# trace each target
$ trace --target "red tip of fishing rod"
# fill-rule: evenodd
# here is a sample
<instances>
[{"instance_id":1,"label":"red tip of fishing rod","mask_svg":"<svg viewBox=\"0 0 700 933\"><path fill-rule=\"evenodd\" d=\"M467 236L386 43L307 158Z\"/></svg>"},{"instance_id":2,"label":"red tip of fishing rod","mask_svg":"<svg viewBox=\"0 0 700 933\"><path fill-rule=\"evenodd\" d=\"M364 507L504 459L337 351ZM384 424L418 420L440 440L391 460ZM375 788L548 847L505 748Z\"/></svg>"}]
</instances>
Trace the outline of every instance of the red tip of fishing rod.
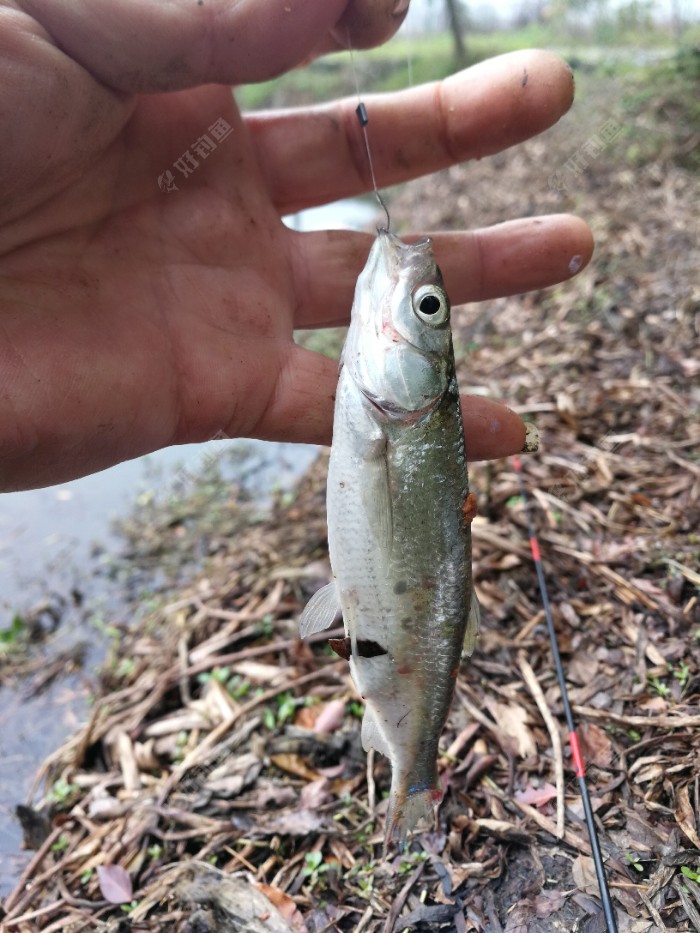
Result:
<instances>
[{"instance_id":1,"label":"red tip of fishing rod","mask_svg":"<svg viewBox=\"0 0 700 933\"><path fill-rule=\"evenodd\" d=\"M541 561L541 555L537 538L533 536L529 540L532 554L534 561L538 562Z\"/></svg>"},{"instance_id":2,"label":"red tip of fishing rod","mask_svg":"<svg viewBox=\"0 0 700 933\"><path fill-rule=\"evenodd\" d=\"M515 455L514 457L513 455L513 463L514 467L517 472L521 472L521 462L519 456Z\"/></svg>"},{"instance_id":3,"label":"red tip of fishing rod","mask_svg":"<svg viewBox=\"0 0 700 933\"><path fill-rule=\"evenodd\" d=\"M577 735L575 732L569 732L569 740L573 761L576 771L576 778L585 778L585 769Z\"/></svg>"}]
</instances>

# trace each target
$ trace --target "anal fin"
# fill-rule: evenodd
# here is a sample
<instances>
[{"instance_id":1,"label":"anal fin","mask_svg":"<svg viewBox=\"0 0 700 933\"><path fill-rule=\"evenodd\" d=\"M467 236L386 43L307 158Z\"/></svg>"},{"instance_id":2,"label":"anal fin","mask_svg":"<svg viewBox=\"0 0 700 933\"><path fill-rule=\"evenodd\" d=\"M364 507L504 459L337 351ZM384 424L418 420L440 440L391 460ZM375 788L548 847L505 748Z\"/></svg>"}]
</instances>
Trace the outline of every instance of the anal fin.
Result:
<instances>
[{"instance_id":1,"label":"anal fin","mask_svg":"<svg viewBox=\"0 0 700 933\"><path fill-rule=\"evenodd\" d=\"M375 714L370 707L365 707L362 723L361 736L363 748L366 751L373 749L390 759L390 753L388 744L378 725Z\"/></svg>"}]
</instances>

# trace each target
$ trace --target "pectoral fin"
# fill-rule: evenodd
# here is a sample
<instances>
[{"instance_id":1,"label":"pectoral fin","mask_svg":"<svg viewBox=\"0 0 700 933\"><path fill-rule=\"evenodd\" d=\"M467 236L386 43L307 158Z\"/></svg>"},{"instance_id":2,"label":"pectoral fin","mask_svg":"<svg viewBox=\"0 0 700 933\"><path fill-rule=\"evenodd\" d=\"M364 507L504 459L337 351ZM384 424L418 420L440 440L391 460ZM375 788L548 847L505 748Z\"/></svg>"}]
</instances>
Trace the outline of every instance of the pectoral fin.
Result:
<instances>
[{"instance_id":1,"label":"pectoral fin","mask_svg":"<svg viewBox=\"0 0 700 933\"><path fill-rule=\"evenodd\" d=\"M313 595L301 614L299 622L300 636L303 639L329 628L339 617L341 611L337 588L335 581L331 582L319 590Z\"/></svg>"},{"instance_id":2,"label":"pectoral fin","mask_svg":"<svg viewBox=\"0 0 700 933\"><path fill-rule=\"evenodd\" d=\"M472 592L470 610L465 632L462 655L468 657L472 655L476 641L480 628L480 608L476 594L473 590Z\"/></svg>"}]
</instances>

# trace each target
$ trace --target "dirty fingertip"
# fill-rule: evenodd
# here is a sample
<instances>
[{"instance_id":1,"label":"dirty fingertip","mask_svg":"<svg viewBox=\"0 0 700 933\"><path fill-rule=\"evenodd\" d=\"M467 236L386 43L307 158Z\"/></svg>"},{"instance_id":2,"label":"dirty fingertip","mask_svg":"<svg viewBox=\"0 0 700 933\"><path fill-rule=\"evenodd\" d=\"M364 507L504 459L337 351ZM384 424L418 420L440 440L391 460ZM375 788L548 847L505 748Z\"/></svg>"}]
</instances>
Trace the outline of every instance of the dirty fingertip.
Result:
<instances>
[{"instance_id":1,"label":"dirty fingertip","mask_svg":"<svg viewBox=\"0 0 700 933\"><path fill-rule=\"evenodd\" d=\"M524 423L525 429L525 441L521 453L531 453L536 452L539 448L540 442L540 438L538 430L534 423L525 421Z\"/></svg>"},{"instance_id":2,"label":"dirty fingertip","mask_svg":"<svg viewBox=\"0 0 700 933\"><path fill-rule=\"evenodd\" d=\"M482 396L462 396L462 409L468 460L472 461L496 459L513 455L523 450L523 446L527 444L527 424L518 414L499 402Z\"/></svg>"}]
</instances>

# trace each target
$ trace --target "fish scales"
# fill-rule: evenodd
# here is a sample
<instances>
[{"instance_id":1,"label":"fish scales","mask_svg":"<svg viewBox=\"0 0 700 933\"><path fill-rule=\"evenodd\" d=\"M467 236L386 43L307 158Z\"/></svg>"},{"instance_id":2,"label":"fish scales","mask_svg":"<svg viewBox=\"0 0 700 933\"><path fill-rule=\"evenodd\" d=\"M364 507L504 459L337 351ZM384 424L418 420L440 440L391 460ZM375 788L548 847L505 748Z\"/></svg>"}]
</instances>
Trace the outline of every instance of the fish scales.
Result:
<instances>
[{"instance_id":1,"label":"fish scales","mask_svg":"<svg viewBox=\"0 0 700 933\"><path fill-rule=\"evenodd\" d=\"M338 604L343 614L352 677L365 703L362 744L390 757L392 781L386 838L403 840L420 818L431 818L440 795L436 767L439 739L450 707L468 622L472 589L467 467L449 321L449 304L428 240L411 246L381 230L358 284L338 385L327 495L329 552L335 580L310 603L301 620L302 635L331 624Z\"/></svg>"}]
</instances>

